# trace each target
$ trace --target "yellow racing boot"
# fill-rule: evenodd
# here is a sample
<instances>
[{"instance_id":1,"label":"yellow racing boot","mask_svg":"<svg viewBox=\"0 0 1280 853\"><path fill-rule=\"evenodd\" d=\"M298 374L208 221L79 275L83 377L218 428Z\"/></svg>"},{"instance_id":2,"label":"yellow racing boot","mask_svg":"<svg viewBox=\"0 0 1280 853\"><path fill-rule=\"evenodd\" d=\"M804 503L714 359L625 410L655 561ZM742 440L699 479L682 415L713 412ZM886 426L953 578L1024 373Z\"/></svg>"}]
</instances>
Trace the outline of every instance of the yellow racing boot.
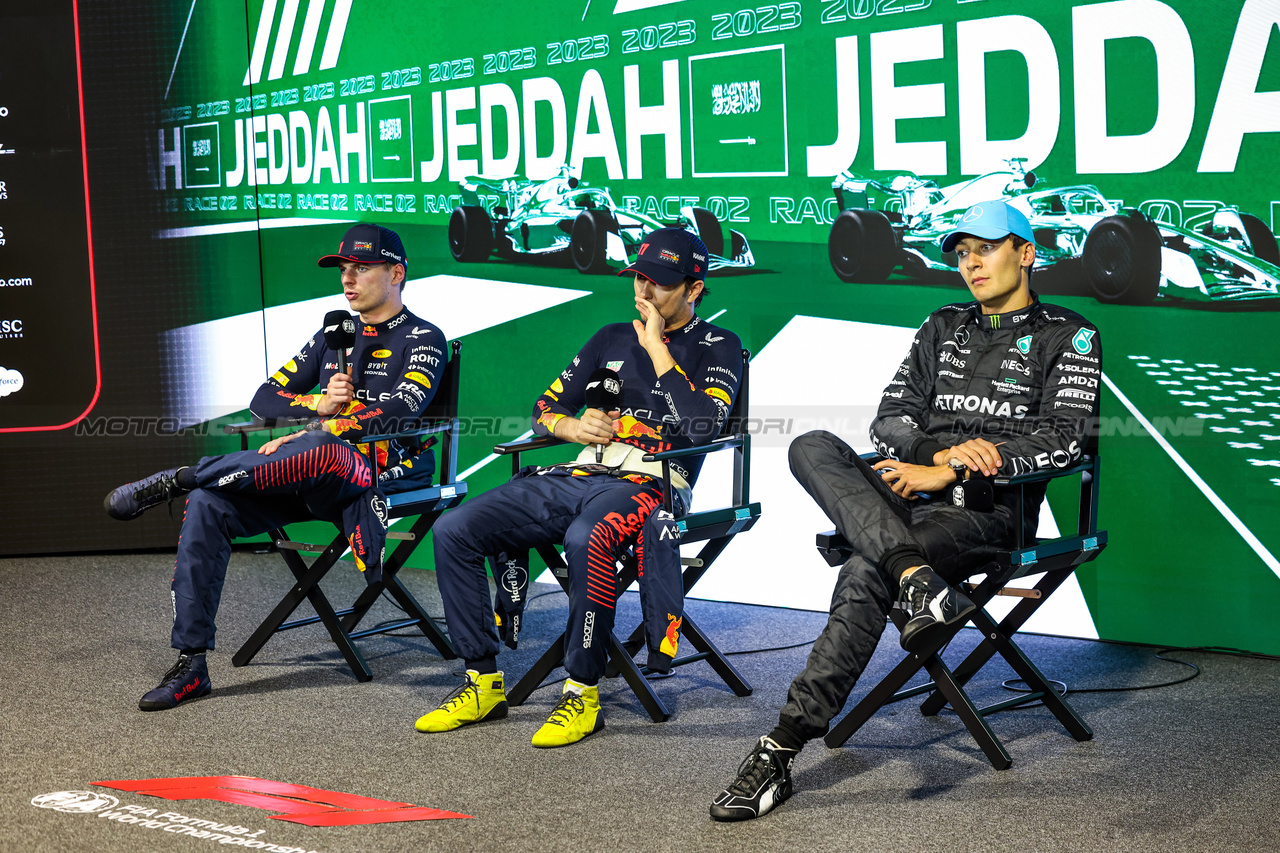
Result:
<instances>
[{"instance_id":1,"label":"yellow racing boot","mask_svg":"<svg viewBox=\"0 0 1280 853\"><path fill-rule=\"evenodd\" d=\"M466 683L452 694L436 709L418 719L415 724L415 729L422 732L445 732L469 724L505 718L509 714L504 687L503 672L481 674L474 670L466 670Z\"/></svg>"},{"instance_id":2,"label":"yellow racing boot","mask_svg":"<svg viewBox=\"0 0 1280 853\"><path fill-rule=\"evenodd\" d=\"M568 678L560 700L545 723L533 737L532 746L540 748L553 748L573 744L604 728L604 716L599 704L597 686L585 686Z\"/></svg>"}]
</instances>

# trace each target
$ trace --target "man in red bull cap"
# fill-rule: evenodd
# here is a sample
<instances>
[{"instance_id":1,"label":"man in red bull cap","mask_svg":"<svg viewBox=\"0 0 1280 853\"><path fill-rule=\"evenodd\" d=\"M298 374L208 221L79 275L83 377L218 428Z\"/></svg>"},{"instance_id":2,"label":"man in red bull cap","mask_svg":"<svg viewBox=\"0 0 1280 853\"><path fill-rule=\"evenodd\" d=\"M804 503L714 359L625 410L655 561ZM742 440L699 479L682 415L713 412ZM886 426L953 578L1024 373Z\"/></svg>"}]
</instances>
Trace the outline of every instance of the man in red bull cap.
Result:
<instances>
[{"instance_id":1,"label":"man in red bull cap","mask_svg":"<svg viewBox=\"0 0 1280 853\"><path fill-rule=\"evenodd\" d=\"M825 735L870 659L895 601L910 616L899 641L908 652L923 652L947 627L965 619L976 607L954 584L1013 544L1022 518L1034 529L1045 486L1028 486L1022 504L1015 489L991 488L988 477L1068 466L1081 456L1094 433L1102 351L1096 328L1076 312L1042 303L1028 285L1037 247L1026 215L1000 200L972 205L940 245L944 252L954 251L974 301L946 306L929 315L883 396L870 435L883 460L871 465L829 432L811 432L793 441L789 451L791 471L851 544L855 553L839 570L827 624L791 687L775 728L757 740L731 784L714 797L709 813L717 821L759 818L792 796L792 765L806 741ZM951 500L958 487L963 499Z\"/></svg>"},{"instance_id":2,"label":"man in red bull cap","mask_svg":"<svg viewBox=\"0 0 1280 853\"><path fill-rule=\"evenodd\" d=\"M651 672L669 672L676 653L683 598L676 519L662 508L661 463L643 463L644 454L703 444L720 434L737 394L743 364L738 336L698 318L696 309L706 292L707 249L697 235L679 228L662 228L647 236L634 263L619 274L633 279L636 320L608 325L597 331L533 405L534 432L585 445L576 462L531 470L445 514L433 530L436 572L452 642L467 664L464 684L415 724L420 732L442 732L507 716L504 678L496 663L499 646L485 569L485 557L519 555L540 544L562 542L569 571L569 622L565 653L567 680L559 702L532 740L534 747L563 747L599 731L604 723L596 685L604 673L607 640L614 621L616 558L633 547L640 564L640 586ZM702 458L671 462L678 513L686 510ZM608 405L594 397L593 382L616 393ZM519 583L522 565L515 559L501 578Z\"/></svg>"},{"instance_id":3,"label":"man in red bull cap","mask_svg":"<svg viewBox=\"0 0 1280 853\"><path fill-rule=\"evenodd\" d=\"M404 309L403 294L408 260L398 234L381 226L360 223L348 229L335 254L321 257L319 267L339 267L343 299L360 320L352 346L340 355L330 340L343 340L334 316L287 362L261 385L249 407L256 418L266 421L305 424L301 429L270 441L257 450L204 458L194 465L166 470L113 490L103 502L107 513L118 520L131 520L152 507L188 493L171 588L174 613L171 643L180 653L177 662L139 702L142 711L165 710L211 691L205 652L215 647L215 620L233 538L251 536L288 523L317 517L340 525L349 540L355 561L371 583L380 578L387 514L383 493L428 484L435 465L429 449L395 443L377 448L380 476L375 483L369 461L346 438L395 432L418 417L432 399L447 357L444 333ZM356 328L355 319L342 310L334 312Z\"/></svg>"}]
</instances>

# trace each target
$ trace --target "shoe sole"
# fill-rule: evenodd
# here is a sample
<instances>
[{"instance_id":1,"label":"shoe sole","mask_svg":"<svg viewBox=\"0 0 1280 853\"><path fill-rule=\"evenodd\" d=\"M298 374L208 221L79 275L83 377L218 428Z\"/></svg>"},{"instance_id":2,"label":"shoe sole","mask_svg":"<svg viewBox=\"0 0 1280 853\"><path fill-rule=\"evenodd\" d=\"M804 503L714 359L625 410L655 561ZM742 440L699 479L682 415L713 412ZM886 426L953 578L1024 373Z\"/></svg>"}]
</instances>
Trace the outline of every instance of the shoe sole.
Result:
<instances>
[{"instance_id":1,"label":"shoe sole","mask_svg":"<svg viewBox=\"0 0 1280 853\"><path fill-rule=\"evenodd\" d=\"M178 707L178 705L188 703L211 693L211 686L202 691L186 697L171 705L162 702L154 701L148 701L144 699L139 701L139 708L141 711L148 712L167 710Z\"/></svg>"},{"instance_id":2,"label":"shoe sole","mask_svg":"<svg viewBox=\"0 0 1280 853\"><path fill-rule=\"evenodd\" d=\"M435 729L425 728L419 728L416 721L414 729L421 733L443 733L453 731L471 725L477 725L506 718L510 710L507 702L503 701L490 710L484 717L473 721L460 722L456 725L446 728Z\"/></svg>"},{"instance_id":3,"label":"shoe sole","mask_svg":"<svg viewBox=\"0 0 1280 853\"><path fill-rule=\"evenodd\" d=\"M559 743L540 744L532 741L532 746L541 749L551 749L569 746L579 743L589 737L603 730L605 726L602 713L597 719L597 724L594 729L576 740Z\"/></svg>"},{"instance_id":4,"label":"shoe sole","mask_svg":"<svg viewBox=\"0 0 1280 853\"><path fill-rule=\"evenodd\" d=\"M740 822L759 818L771 813L784 803L791 798L793 792L788 784L787 790L776 799L769 809L762 814L758 814L746 809L727 809L715 803L710 806L710 817L716 822Z\"/></svg>"}]
</instances>

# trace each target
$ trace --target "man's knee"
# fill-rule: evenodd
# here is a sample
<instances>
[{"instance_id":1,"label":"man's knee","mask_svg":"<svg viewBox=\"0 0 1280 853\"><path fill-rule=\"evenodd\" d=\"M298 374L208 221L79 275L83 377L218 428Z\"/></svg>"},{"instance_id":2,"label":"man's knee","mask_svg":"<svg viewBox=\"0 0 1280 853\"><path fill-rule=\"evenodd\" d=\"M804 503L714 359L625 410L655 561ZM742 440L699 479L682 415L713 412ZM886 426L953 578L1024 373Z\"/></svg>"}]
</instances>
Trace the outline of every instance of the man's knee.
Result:
<instances>
[{"instance_id":1,"label":"man's knee","mask_svg":"<svg viewBox=\"0 0 1280 853\"><path fill-rule=\"evenodd\" d=\"M815 453L825 452L829 453L831 448L842 443L838 437L826 430L814 430L798 437L791 442L788 452L788 457L791 470L796 477L800 477L802 472L811 468L813 464L812 459Z\"/></svg>"}]
</instances>

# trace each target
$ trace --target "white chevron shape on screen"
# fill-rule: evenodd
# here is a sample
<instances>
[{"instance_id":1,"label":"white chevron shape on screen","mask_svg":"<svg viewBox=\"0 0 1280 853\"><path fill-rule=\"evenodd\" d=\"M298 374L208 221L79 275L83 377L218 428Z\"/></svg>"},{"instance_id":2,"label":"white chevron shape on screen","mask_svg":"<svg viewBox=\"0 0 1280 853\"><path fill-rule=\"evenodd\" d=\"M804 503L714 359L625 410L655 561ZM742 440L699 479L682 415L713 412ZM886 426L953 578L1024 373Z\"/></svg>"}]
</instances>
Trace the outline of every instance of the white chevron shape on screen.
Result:
<instances>
[{"instance_id":1,"label":"white chevron shape on screen","mask_svg":"<svg viewBox=\"0 0 1280 853\"><path fill-rule=\"evenodd\" d=\"M688 0L616 0L613 13L615 15L638 10L684 2Z\"/></svg>"},{"instance_id":2,"label":"white chevron shape on screen","mask_svg":"<svg viewBox=\"0 0 1280 853\"><path fill-rule=\"evenodd\" d=\"M277 80L283 76L297 20L301 0L284 0L278 25L272 30L280 0L264 0L255 36L249 65L242 86L261 82L268 51L272 44L273 31L275 37L270 64L267 68L267 80ZM302 31L291 74L295 76L308 73L311 69L326 0L308 0ZM329 24L319 63L319 71L336 67L354 0L336 0Z\"/></svg>"}]
</instances>

